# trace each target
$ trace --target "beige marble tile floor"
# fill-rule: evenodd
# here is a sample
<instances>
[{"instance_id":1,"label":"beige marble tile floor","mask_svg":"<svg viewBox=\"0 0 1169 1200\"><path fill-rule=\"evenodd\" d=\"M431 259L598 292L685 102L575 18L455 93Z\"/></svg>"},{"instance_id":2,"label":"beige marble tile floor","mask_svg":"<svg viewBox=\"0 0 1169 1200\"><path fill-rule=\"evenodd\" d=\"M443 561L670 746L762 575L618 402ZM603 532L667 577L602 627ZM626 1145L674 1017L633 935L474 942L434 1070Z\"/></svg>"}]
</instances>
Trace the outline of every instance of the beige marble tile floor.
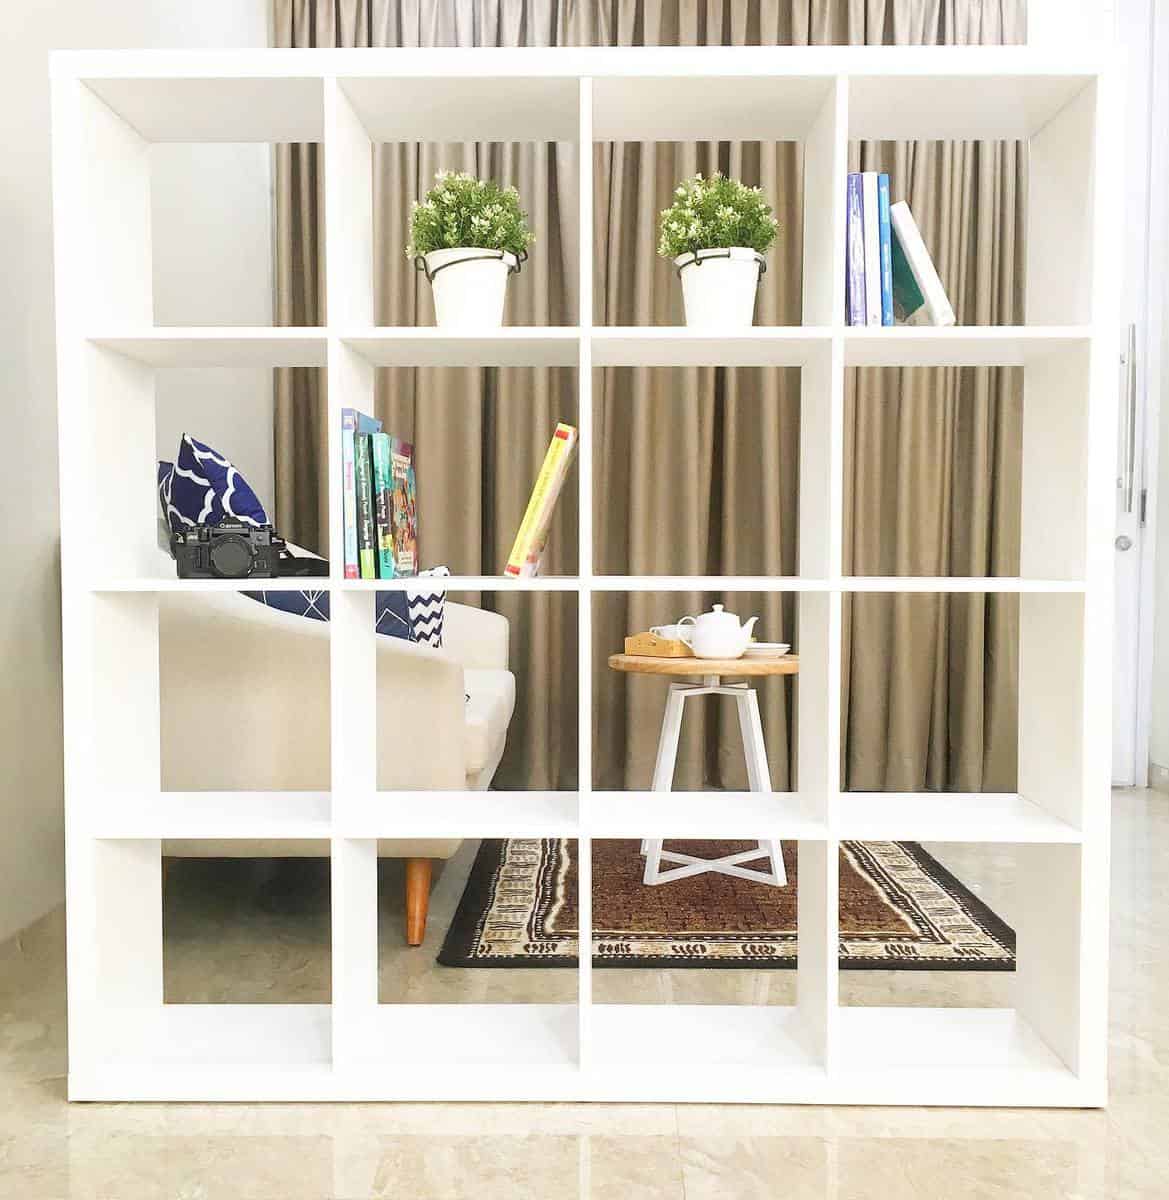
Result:
<instances>
[{"instance_id":1,"label":"beige marble tile floor","mask_svg":"<svg viewBox=\"0 0 1169 1200\"><path fill-rule=\"evenodd\" d=\"M966 1110L707 1106L513 1105L70 1105L65 1102L63 914L58 910L0 947L0 1199L34 1200L350 1200L391 1197L492 1200L534 1198L827 1198L831 1200L994 1200L1005 1197L1051 1200L1169 1196L1169 902L1169 796L1132 791L1115 797L1112 930L1111 1103L1104 1111ZM282 878L185 863L168 890L167 994L169 999L296 1000L327 997L327 931L319 925L325 877ZM567 999L573 972L437 971L432 954L460 893L471 850L465 850L436 884L432 933L424 953L401 951L396 867L384 867L382 1000ZM672 972L666 974L598 972L616 1000L649 985L658 999L782 1002L790 972ZM847 973L847 1003L1005 1003L1006 977L872 973ZM946 862L1009 920L1011 863L1007 852L940 847ZM301 911L284 912L294 897Z\"/></svg>"}]
</instances>

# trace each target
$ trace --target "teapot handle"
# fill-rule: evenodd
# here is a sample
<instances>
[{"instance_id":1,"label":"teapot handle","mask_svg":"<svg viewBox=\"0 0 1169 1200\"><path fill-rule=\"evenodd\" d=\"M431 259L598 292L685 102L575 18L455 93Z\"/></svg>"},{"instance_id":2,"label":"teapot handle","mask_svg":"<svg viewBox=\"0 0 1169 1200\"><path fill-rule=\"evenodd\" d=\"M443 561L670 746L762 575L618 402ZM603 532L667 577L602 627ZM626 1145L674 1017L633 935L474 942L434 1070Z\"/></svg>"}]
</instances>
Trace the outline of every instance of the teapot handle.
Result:
<instances>
[{"instance_id":1,"label":"teapot handle","mask_svg":"<svg viewBox=\"0 0 1169 1200\"><path fill-rule=\"evenodd\" d=\"M696 623L696 616L688 615L679 619L676 624L680 627L688 623L692 626L687 637L687 631L680 631L679 638L684 644L692 649L693 627Z\"/></svg>"}]
</instances>

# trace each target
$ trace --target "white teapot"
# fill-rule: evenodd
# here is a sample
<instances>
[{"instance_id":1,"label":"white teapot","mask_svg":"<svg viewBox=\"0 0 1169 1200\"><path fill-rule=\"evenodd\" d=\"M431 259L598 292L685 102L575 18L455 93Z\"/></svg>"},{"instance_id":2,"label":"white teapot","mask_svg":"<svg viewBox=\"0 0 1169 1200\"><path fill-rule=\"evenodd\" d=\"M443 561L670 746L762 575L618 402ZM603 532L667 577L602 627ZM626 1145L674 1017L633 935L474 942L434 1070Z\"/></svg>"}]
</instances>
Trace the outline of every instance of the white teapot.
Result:
<instances>
[{"instance_id":1,"label":"white teapot","mask_svg":"<svg viewBox=\"0 0 1169 1200\"><path fill-rule=\"evenodd\" d=\"M741 657L750 641L753 627L758 618L753 616L740 626L738 616L725 611L722 604L715 604L712 611L693 618L693 626L681 632L681 640L692 649L696 657L711 659L733 659Z\"/></svg>"}]
</instances>

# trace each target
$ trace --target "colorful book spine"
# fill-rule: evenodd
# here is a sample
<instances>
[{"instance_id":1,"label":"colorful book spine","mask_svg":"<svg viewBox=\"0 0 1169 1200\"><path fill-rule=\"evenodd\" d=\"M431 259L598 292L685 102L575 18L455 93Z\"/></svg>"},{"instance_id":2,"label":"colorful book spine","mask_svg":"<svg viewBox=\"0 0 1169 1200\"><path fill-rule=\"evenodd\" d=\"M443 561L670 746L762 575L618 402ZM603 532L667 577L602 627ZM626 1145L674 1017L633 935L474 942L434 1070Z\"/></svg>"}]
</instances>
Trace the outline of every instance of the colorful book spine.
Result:
<instances>
[{"instance_id":1,"label":"colorful book spine","mask_svg":"<svg viewBox=\"0 0 1169 1200\"><path fill-rule=\"evenodd\" d=\"M376 535L372 475L372 435L358 433L355 440L355 469L357 504L357 536L360 579L377 579L376 562Z\"/></svg>"},{"instance_id":2,"label":"colorful book spine","mask_svg":"<svg viewBox=\"0 0 1169 1200\"><path fill-rule=\"evenodd\" d=\"M886 326L894 325L890 201L889 175L881 172L877 178L879 222L880 274L881 302L881 325Z\"/></svg>"},{"instance_id":3,"label":"colorful book spine","mask_svg":"<svg viewBox=\"0 0 1169 1200\"><path fill-rule=\"evenodd\" d=\"M863 199L860 173L849 173L847 179L846 230L846 284L847 306L846 320L849 326L863 326L866 322Z\"/></svg>"},{"instance_id":4,"label":"colorful book spine","mask_svg":"<svg viewBox=\"0 0 1169 1200\"><path fill-rule=\"evenodd\" d=\"M562 422L557 425L534 486L504 571L505 575L513 577L531 577L537 574L548 535L553 513L574 455L577 441L577 429Z\"/></svg>"},{"instance_id":5,"label":"colorful book spine","mask_svg":"<svg viewBox=\"0 0 1169 1200\"><path fill-rule=\"evenodd\" d=\"M881 284L878 181L878 172L867 171L862 174L863 197L862 201L864 249L865 308L867 326L880 326L882 321Z\"/></svg>"},{"instance_id":6,"label":"colorful book spine","mask_svg":"<svg viewBox=\"0 0 1169 1200\"><path fill-rule=\"evenodd\" d=\"M372 435L374 505L376 528L376 556L377 578L392 579L395 575L392 511L392 476L390 438L388 434L380 432Z\"/></svg>"},{"instance_id":7,"label":"colorful book spine","mask_svg":"<svg viewBox=\"0 0 1169 1200\"><path fill-rule=\"evenodd\" d=\"M358 552L355 439L358 434L370 434L381 431L382 422L354 409L343 408L341 414L342 472L343 558L345 578L360 578L360 569Z\"/></svg>"},{"instance_id":8,"label":"colorful book spine","mask_svg":"<svg viewBox=\"0 0 1169 1200\"><path fill-rule=\"evenodd\" d=\"M355 460L355 434L357 423L357 412L352 409L342 409L342 489L344 572L346 580L359 578L357 539Z\"/></svg>"},{"instance_id":9,"label":"colorful book spine","mask_svg":"<svg viewBox=\"0 0 1169 1200\"><path fill-rule=\"evenodd\" d=\"M390 441L390 454L392 493L393 552L395 573L400 576L412 576L418 573L417 503L413 445L391 436Z\"/></svg>"},{"instance_id":10,"label":"colorful book spine","mask_svg":"<svg viewBox=\"0 0 1169 1200\"><path fill-rule=\"evenodd\" d=\"M949 326L955 324L955 315L908 205L904 201L892 205L890 211L893 234L900 245L901 254L912 276L917 289L923 297L926 314L930 324L937 326Z\"/></svg>"}]
</instances>

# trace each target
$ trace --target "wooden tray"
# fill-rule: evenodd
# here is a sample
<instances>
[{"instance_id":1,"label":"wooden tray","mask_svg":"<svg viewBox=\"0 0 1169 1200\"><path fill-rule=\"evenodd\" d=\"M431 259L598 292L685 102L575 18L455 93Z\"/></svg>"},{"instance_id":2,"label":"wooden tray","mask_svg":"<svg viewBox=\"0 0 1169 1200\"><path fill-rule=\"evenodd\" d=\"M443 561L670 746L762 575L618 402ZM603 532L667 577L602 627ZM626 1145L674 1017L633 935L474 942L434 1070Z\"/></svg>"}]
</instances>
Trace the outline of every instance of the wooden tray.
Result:
<instances>
[{"instance_id":1,"label":"wooden tray","mask_svg":"<svg viewBox=\"0 0 1169 1200\"><path fill-rule=\"evenodd\" d=\"M645 632L624 638L624 651L625 655L667 658L693 658L693 652L683 641L666 639L649 632Z\"/></svg>"}]
</instances>

